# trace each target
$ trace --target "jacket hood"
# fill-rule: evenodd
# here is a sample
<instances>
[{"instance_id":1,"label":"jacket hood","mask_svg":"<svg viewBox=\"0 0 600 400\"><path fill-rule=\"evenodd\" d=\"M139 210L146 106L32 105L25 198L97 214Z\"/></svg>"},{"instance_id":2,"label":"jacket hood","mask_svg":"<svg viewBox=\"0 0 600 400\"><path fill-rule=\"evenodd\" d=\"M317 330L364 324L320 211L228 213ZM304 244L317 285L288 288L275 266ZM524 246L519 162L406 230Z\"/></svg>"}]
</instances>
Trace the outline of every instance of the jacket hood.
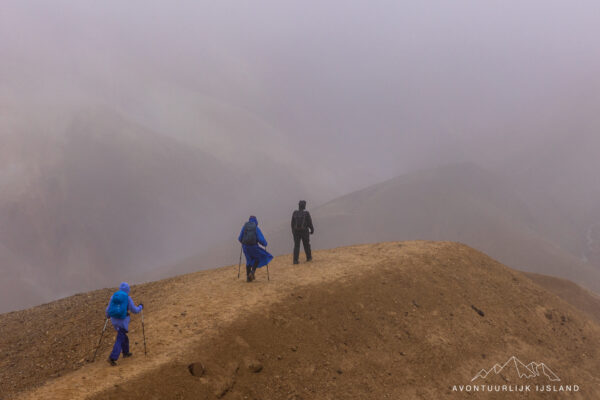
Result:
<instances>
[{"instance_id":1,"label":"jacket hood","mask_svg":"<svg viewBox=\"0 0 600 400\"><path fill-rule=\"evenodd\" d=\"M301 200L300 202L299 200L299 210L305 210L306 206L306 202L305 200Z\"/></svg>"},{"instance_id":2,"label":"jacket hood","mask_svg":"<svg viewBox=\"0 0 600 400\"><path fill-rule=\"evenodd\" d=\"M249 221L250 222L252 222L256 224L257 226L258 224L258 222L256 217L254 216L250 216Z\"/></svg>"},{"instance_id":3,"label":"jacket hood","mask_svg":"<svg viewBox=\"0 0 600 400\"><path fill-rule=\"evenodd\" d=\"M122 282L120 285L119 289L122 291L123 291L128 294L130 294L130 287L127 282Z\"/></svg>"}]
</instances>

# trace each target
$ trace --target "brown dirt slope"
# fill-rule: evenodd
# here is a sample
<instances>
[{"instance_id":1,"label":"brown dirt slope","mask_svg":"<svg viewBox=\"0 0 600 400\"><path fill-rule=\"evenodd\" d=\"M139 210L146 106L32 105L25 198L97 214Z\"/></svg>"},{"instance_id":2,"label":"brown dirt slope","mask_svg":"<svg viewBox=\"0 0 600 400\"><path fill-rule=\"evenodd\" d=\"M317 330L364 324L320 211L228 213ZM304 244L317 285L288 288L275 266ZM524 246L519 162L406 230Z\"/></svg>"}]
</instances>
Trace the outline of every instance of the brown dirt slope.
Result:
<instances>
[{"instance_id":1,"label":"brown dirt slope","mask_svg":"<svg viewBox=\"0 0 600 400\"><path fill-rule=\"evenodd\" d=\"M569 224L569 214L553 212L539 214L539 201L529 202L523 200L520 194L508 181L474 164L467 163L446 166L403 175L342 196L311 210L316 233L311 238L313 248L324 249L355 244L417 239L461 242L477 249L506 265L518 270L557 276L573 281L600 294L600 270L581 260L582 251L575 251L561 241L555 241L551 232L561 232L560 238L577 236L569 229L563 232ZM234 262L236 244L230 241L222 246L216 246L194 258L156 271L158 277L168 277L192 271L193 265L219 266ZM273 255L286 254L292 251L293 244L289 221L290 211L283 223L270 227L265 224L263 228Z\"/></svg>"},{"instance_id":2,"label":"brown dirt slope","mask_svg":"<svg viewBox=\"0 0 600 400\"><path fill-rule=\"evenodd\" d=\"M525 275L539 285L552 292L581 311L583 311L593 318L596 322L600 323L600 296L568 280L560 278L544 275L532 273L525 273Z\"/></svg>"},{"instance_id":3,"label":"brown dirt slope","mask_svg":"<svg viewBox=\"0 0 600 400\"><path fill-rule=\"evenodd\" d=\"M446 242L405 242L355 246L317 252L313 263L292 267L288 257L275 259L270 268L271 282L266 281L266 271L260 271L257 282L248 284L236 279L236 267L205 271L133 288L133 298L147 305L145 318L149 355L144 358L138 317L133 320L131 332L133 357L112 368L105 361L112 336L100 351L99 362L77 366L97 337L80 335L84 324L94 324L90 331L101 332L102 313L85 311L87 307L103 308L110 291L100 291L23 312L0 316L1 334L21 328L21 338L7 340L0 334L0 349L3 354L28 339L27 330L39 326L34 319L45 319L49 340L41 343L34 339L20 348L21 354L10 357L13 368L0 367L0 398L47 399L204 399L223 398L227 399L398 398L409 399L472 398L464 393L453 393L453 385L467 385L479 371L516 356L525 363L542 362L561 378L561 385L579 385L581 390L568 398L600 398L600 327L583 313L522 275L463 245ZM488 377L485 383L550 384L545 376L526 380L507 368L502 374ZM51 358L65 363L60 377L51 377L44 363ZM77 324L61 323L61 315L70 305L81 319ZM203 378L190 375L188 364L200 361L207 369ZM533 393L525 398L563 398L563 393ZM508 394L500 393L483 398L509 398ZM71 350L77 354L70 363L67 355ZM62 345L53 344L59 331ZM32 359L29 364L20 364L22 358Z\"/></svg>"}]
</instances>

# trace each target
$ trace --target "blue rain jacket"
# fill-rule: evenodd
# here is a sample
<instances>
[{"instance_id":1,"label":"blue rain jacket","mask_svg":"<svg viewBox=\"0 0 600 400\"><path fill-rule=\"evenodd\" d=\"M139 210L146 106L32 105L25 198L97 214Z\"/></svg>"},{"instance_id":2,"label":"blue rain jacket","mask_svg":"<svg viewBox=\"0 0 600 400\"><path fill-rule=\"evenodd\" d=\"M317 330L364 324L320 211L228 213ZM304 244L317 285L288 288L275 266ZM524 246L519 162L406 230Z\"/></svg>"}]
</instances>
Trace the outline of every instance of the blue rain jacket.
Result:
<instances>
[{"instance_id":1,"label":"blue rain jacket","mask_svg":"<svg viewBox=\"0 0 600 400\"><path fill-rule=\"evenodd\" d=\"M246 264L252 266L258 261L257 268L260 268L269 264L273 257L272 255L258 245L246 245L242 244L243 251L246 258ZM251 217L248 222L254 222L257 226L256 230L257 232L257 239L258 243L266 247L267 246L267 242L262 232L258 227L258 222L255 217ZM239 234L238 241L241 243L244 231L244 227L243 226Z\"/></svg>"},{"instance_id":2,"label":"blue rain jacket","mask_svg":"<svg viewBox=\"0 0 600 400\"><path fill-rule=\"evenodd\" d=\"M126 331L130 330L128 328L130 320L129 314L126 318L122 319L111 317L111 322L113 326L117 331L121 328L125 329ZM130 295L128 299L129 302L128 307L128 311L132 312L135 314L140 313L143 307L141 305L136 307ZM122 282L119 289L125 292L129 295L130 291L130 288L127 282ZM108 313L110 302L109 300L109 304L106 309L105 314L107 318L109 317ZM111 298L112 301L112 295Z\"/></svg>"}]
</instances>

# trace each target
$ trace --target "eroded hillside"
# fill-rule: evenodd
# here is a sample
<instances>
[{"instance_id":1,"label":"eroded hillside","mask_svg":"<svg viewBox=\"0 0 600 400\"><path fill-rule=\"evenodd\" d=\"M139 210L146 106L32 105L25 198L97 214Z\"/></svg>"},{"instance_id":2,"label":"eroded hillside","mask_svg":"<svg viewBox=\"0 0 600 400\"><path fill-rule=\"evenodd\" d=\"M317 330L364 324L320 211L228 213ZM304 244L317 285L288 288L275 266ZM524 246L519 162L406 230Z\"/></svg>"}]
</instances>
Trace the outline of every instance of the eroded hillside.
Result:
<instances>
[{"instance_id":1,"label":"eroded hillside","mask_svg":"<svg viewBox=\"0 0 600 400\"><path fill-rule=\"evenodd\" d=\"M61 346L48 345L35 340L20 347L21 354L12 354L13 368L3 368L1 394L8 398L99 399L127 398L136 399L270 398L277 399L342 398L467 398L466 393L453 393L453 386L466 385L481 371L516 356L525 363L542 362L561 378L560 385L577 385L581 389L569 398L594 398L600 396L599 326L590 318L526 277L465 246L447 242L398 242L347 247L317 252L313 263L292 267L288 257L278 258L270 265L270 283L265 270L259 272L257 283L248 284L237 278L237 266L205 271L133 288L132 296L146 305L145 323L149 354L144 358L139 316L134 318L131 331L133 357L112 368L104 361L114 335L106 339L95 364L70 364L66 355L73 345L78 361L90 355L102 326L102 309L111 291L100 291L18 313L5 314L0 319L2 330L0 348L3 353L28 339L26 333L7 341L4 334L31 320L32 328L39 317L47 322L48 344L60 333ZM507 368L502 374L487 377L486 383L555 385L544 375L526 380ZM63 360L62 377L49 375L41 360ZM203 377L193 376L187 367L197 361L206 367ZM530 398L562 398L563 393L530 393ZM85 340L76 341L86 323L93 327ZM64 314L70 306L80 318L76 323ZM19 359L34 359L25 371ZM18 385L28 373L29 385ZM506 392L488 398L507 398Z\"/></svg>"},{"instance_id":2,"label":"eroded hillside","mask_svg":"<svg viewBox=\"0 0 600 400\"><path fill-rule=\"evenodd\" d=\"M548 231L561 232L569 223L569 212L540 214L538 202L527 202L509 181L474 164L466 163L446 166L399 176L395 178L340 197L311 210L316 232L311 238L314 248L323 249L354 244L416 239L461 242L480 250L506 265L517 270L562 277L595 291L600 291L600 270L580 258L581 253L569 251L569 247L563 241L555 241ZM161 269L156 277L168 277L191 271L197 263L207 266L219 266L231 262L236 243L228 241L184 262ZM269 241L269 248L275 254L285 254L292 251L293 242L288 219L295 204L290 204L289 212L282 223L270 226L263 220L263 227ZM309 202L309 208L317 205Z\"/></svg>"}]
</instances>

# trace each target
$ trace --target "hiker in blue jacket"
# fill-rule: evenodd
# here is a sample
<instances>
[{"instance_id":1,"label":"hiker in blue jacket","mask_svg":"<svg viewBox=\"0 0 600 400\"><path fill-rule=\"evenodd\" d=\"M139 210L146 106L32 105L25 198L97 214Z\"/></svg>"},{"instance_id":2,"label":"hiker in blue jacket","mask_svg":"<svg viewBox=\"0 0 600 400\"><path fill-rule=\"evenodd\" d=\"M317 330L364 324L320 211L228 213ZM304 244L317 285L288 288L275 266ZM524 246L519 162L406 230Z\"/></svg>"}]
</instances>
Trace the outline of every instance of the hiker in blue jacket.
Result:
<instances>
[{"instance_id":1,"label":"hiker in blue jacket","mask_svg":"<svg viewBox=\"0 0 600 400\"><path fill-rule=\"evenodd\" d=\"M246 262L247 282L252 282L255 278L255 272L257 268L260 268L270 263L273 258L273 256L266 251L266 249L260 247L259 244L266 248L267 242L258 226L258 222L256 216L250 216L249 221L244 224L239 235L238 240L242 245L243 251L246 258Z\"/></svg>"},{"instance_id":2,"label":"hiker in blue jacket","mask_svg":"<svg viewBox=\"0 0 600 400\"><path fill-rule=\"evenodd\" d=\"M133 354L129 352L129 340L127 335L130 319L129 312L136 314L142 311L143 307L141 303L136 307L131 297L129 296L130 290L129 284L123 281L120 285L119 290L112 295L105 312L106 318L110 318L113 326L117 333L116 340L108 360L111 366L115 366L121 352L124 358L129 357Z\"/></svg>"}]
</instances>

